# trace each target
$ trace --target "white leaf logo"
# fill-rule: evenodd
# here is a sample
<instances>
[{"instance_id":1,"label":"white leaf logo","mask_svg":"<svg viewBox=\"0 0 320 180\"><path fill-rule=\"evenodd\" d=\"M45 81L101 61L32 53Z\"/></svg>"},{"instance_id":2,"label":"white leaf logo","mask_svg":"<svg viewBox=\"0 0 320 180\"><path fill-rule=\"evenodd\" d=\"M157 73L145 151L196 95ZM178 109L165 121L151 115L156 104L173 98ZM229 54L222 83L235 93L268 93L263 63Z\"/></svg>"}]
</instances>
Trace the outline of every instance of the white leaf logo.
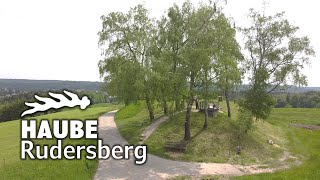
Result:
<instances>
[{"instance_id":1,"label":"white leaf logo","mask_svg":"<svg viewBox=\"0 0 320 180\"><path fill-rule=\"evenodd\" d=\"M51 98L41 97L35 94L35 98L40 101L45 103L44 104L40 104L35 102L33 103L26 102L25 104L30 107L34 107L31 109L29 109L23 112L21 116L22 117L26 115L35 113L36 112L42 112L48 110L52 108L57 109L64 107L74 107L78 105L79 105L81 109L85 109L89 104L90 106L90 101L88 97L84 95L80 101L79 97L75 94L67 91L62 91L72 99L70 100L65 96L62 94L57 94L49 92L48 94L52 97L59 100L60 101L55 101L55 100Z\"/></svg>"}]
</instances>

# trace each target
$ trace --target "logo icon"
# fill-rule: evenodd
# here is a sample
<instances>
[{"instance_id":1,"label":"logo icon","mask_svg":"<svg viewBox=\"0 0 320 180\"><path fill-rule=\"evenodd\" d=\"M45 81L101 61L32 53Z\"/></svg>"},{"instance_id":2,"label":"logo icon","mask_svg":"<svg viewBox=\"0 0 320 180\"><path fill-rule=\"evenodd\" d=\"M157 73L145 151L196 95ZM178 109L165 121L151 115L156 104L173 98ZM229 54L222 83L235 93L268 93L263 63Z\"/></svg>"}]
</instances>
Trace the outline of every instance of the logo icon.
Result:
<instances>
[{"instance_id":1,"label":"logo icon","mask_svg":"<svg viewBox=\"0 0 320 180\"><path fill-rule=\"evenodd\" d=\"M45 103L44 104L40 104L36 102L31 103L29 102L24 103L29 107L33 107L32 108L25 111L21 114L21 118L22 117L26 115L31 114L38 112L42 112L48 110L52 108L55 109L59 109L63 107L71 107L80 106L80 109L85 109L89 104L90 106L90 99L86 96L84 96L80 99L77 94L75 94L65 90L64 93L72 99L68 99L64 94L58 94L50 92L48 94L53 98L41 97L35 94L35 98L40 101ZM56 99L60 101L53 100Z\"/></svg>"}]
</instances>

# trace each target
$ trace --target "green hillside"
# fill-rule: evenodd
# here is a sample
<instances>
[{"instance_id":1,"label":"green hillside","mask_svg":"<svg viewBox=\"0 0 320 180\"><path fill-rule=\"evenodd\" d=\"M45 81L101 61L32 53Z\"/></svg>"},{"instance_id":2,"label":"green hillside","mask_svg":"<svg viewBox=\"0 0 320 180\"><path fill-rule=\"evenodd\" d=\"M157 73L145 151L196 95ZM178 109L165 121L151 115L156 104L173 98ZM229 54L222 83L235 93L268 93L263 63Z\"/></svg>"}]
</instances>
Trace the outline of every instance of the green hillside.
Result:
<instances>
[{"instance_id":1,"label":"green hillside","mask_svg":"<svg viewBox=\"0 0 320 180\"><path fill-rule=\"evenodd\" d=\"M235 147L237 144L233 138L234 129L233 124L237 115L235 110L236 106L232 104L233 114L233 118L229 119L225 113L220 113L217 118L209 120L209 125L208 130L203 130L203 114L194 112L192 113L191 124L191 132L192 138L185 153L172 153L165 150L164 145L166 141L180 141L183 137L184 112L171 117L169 121L161 125L149 138L145 143L148 145L148 152L166 158L185 161L210 162L225 162L233 164L242 164L246 165L253 164L265 164L270 168L281 168L272 173L259 174L236 177L221 176L222 178L249 179L317 179L320 175L319 166L320 168L320 145L319 141L320 137L320 131L318 130L299 128L292 126L291 123L304 124L320 125L320 109L314 108L281 108L273 109L271 116L266 122L260 121L256 122L254 130L249 133L242 143L243 149L240 156L235 154ZM149 125L139 126L137 124L143 124L147 119L146 107L142 107L141 104L131 104L117 113L116 120L120 132L130 143L136 143L139 138L141 133ZM126 109L135 109L135 113L129 118L124 118L130 112ZM272 146L265 142L270 138L279 146ZM195 177L183 176L175 179L191 179ZM225 110L225 104L221 104L222 109ZM203 178L211 178L211 176L207 176ZM285 166L290 169L283 169Z\"/></svg>"},{"instance_id":2,"label":"green hillside","mask_svg":"<svg viewBox=\"0 0 320 180\"><path fill-rule=\"evenodd\" d=\"M0 123L0 179L92 179L93 176L97 167L97 160L86 160L84 157L80 160L44 160L20 160L20 123L19 119L14 121ZM119 108L121 106L104 104L102 105L96 105L85 110L71 110L35 117L37 120L44 119L49 119L49 120L62 118L69 119L79 119L83 120L88 119L96 119L103 113ZM94 144L97 142L93 140L75 140L65 139L64 144ZM37 140L33 142L41 144L55 144L57 140Z\"/></svg>"}]
</instances>

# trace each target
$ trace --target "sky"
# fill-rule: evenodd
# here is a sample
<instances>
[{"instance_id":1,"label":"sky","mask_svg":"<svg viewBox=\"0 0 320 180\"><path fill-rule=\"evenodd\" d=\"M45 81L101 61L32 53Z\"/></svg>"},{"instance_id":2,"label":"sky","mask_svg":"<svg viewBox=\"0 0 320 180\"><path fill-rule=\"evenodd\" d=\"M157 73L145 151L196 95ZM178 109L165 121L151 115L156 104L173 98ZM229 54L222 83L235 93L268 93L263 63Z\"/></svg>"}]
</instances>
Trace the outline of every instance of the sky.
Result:
<instances>
[{"instance_id":1,"label":"sky","mask_svg":"<svg viewBox=\"0 0 320 180\"><path fill-rule=\"evenodd\" d=\"M163 0L159 1L149 0L119 0L115 1L107 0L54 0L50 1L36 0L0 0L0 78L17 79L38 79L61 80L88 81L100 81L97 63L102 59L101 55L101 51L98 47L98 37L97 33L101 30L101 24L100 16L115 11L127 12L129 8L139 4L144 4L146 8L150 11L150 15L155 18L160 17L173 3L182 4L185 0ZM252 8L262 11L265 3L265 14L273 14L277 12L285 11L285 16L292 24L300 27L298 34L300 36L309 36L317 56L310 59L311 64L305 68L304 72L308 78L308 86L316 86L320 87L320 59L320 37L319 39L320 26L315 17L320 17L320 12L318 9L320 3L313 0L295 1L283 0L266 0L264 4L262 0L248 0L244 1L234 0L228 0L226 6L222 0L220 2L227 17L233 18L237 26L245 26L249 25L248 16L249 9ZM191 2L198 4L200 0L191 0ZM238 39L241 45L242 40L239 35Z\"/></svg>"}]
</instances>

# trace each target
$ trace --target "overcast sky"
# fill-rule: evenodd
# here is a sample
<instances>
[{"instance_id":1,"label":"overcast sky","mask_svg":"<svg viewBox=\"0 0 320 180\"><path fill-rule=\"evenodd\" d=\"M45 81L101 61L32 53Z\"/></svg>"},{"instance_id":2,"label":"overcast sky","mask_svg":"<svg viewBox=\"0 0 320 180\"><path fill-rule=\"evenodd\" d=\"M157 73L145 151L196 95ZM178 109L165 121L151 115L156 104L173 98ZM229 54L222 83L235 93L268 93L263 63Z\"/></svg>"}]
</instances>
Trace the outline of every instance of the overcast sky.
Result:
<instances>
[{"instance_id":1,"label":"overcast sky","mask_svg":"<svg viewBox=\"0 0 320 180\"><path fill-rule=\"evenodd\" d=\"M0 78L39 79L73 80L94 81L100 81L97 65L100 59L100 51L97 44L98 38L97 33L101 28L101 23L100 16L115 11L121 11L126 12L130 8L142 2L149 9L153 17L158 17L169 7L175 2L181 5L185 0L163 0L159 1L149 0L119 0L115 1L107 0L54 0L50 1L36 0L0 0ZM317 20L320 16L319 5L318 1L312 0L297 1L281 0L268 0L266 4L266 13L268 14L282 11L286 11L286 16L291 23L300 27L299 35L306 35L310 38L317 56L311 59L311 66L305 69L309 82L309 86L320 86L320 62L319 58L320 48L320 37L319 39L320 26ZM242 26L248 24L247 16L249 8L262 9L263 5L262 0L248 0L244 1L234 0L228 0L228 4L223 6L227 16L235 19L237 26ZM195 4L200 1L192 0Z\"/></svg>"}]
</instances>

